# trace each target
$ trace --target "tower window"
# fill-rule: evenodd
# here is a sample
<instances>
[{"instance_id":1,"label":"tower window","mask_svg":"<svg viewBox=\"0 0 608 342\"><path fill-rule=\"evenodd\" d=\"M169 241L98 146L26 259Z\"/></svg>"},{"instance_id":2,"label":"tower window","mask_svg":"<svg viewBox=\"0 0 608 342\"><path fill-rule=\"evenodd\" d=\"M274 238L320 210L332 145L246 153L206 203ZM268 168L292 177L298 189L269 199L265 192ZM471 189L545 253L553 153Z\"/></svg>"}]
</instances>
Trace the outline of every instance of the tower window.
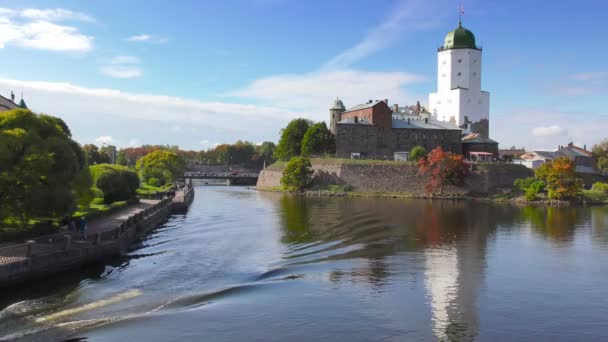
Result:
<instances>
[{"instance_id":1,"label":"tower window","mask_svg":"<svg viewBox=\"0 0 608 342\"><path fill-rule=\"evenodd\" d=\"M458 63L462 63L462 59L458 59Z\"/></svg>"},{"instance_id":2,"label":"tower window","mask_svg":"<svg viewBox=\"0 0 608 342\"><path fill-rule=\"evenodd\" d=\"M460 76L463 74L460 72L458 72L457 75Z\"/></svg>"},{"instance_id":3,"label":"tower window","mask_svg":"<svg viewBox=\"0 0 608 342\"><path fill-rule=\"evenodd\" d=\"M442 77L446 77L446 74L442 74Z\"/></svg>"}]
</instances>

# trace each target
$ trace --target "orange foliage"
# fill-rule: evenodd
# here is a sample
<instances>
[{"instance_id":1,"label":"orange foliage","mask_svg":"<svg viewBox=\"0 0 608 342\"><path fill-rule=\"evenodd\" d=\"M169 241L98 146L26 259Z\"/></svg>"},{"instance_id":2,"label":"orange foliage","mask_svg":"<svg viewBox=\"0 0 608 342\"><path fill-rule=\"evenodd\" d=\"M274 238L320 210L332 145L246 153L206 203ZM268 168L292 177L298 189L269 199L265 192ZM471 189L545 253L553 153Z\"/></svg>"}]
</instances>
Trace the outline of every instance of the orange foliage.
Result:
<instances>
[{"instance_id":1,"label":"orange foliage","mask_svg":"<svg viewBox=\"0 0 608 342\"><path fill-rule=\"evenodd\" d=\"M422 175L428 176L429 180L425 186L427 192L432 193L438 190L440 193L444 184L456 185L462 185L465 177L469 174L469 166L462 155L452 153L443 151L441 147L437 147L430 152L426 158L420 159L418 163L419 171Z\"/></svg>"},{"instance_id":2,"label":"orange foliage","mask_svg":"<svg viewBox=\"0 0 608 342\"><path fill-rule=\"evenodd\" d=\"M576 175L574 163L565 157L555 159L544 164L535 170L535 176L546 184L546 188L548 191L548 197L552 199L567 199L576 197L582 186L582 182Z\"/></svg>"}]
</instances>

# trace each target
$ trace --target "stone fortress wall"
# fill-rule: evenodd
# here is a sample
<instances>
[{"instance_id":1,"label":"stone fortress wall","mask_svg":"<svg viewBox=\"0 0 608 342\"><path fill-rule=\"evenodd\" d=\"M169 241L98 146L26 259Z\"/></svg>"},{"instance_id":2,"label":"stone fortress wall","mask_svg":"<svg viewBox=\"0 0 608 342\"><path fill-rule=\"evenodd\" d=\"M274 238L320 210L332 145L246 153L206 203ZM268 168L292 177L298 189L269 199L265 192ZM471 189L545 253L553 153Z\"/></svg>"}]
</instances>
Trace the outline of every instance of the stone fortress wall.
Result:
<instances>
[{"instance_id":1,"label":"stone fortress wall","mask_svg":"<svg viewBox=\"0 0 608 342\"><path fill-rule=\"evenodd\" d=\"M312 165L315 172L313 184L318 186L335 185L341 185L349 187L354 191L373 192L407 193L413 195L425 196L427 194L424 188L426 179L418 173L418 168L415 164L406 162L400 163L395 162L391 163L355 163L348 161L321 159L312 159ZM512 164L474 164L473 173L465 180L465 185L461 187L447 186L443 189L443 193L449 195L469 195L486 196L498 193L503 189L511 189L516 178L528 178L532 172L524 166ZM280 186L280 180L282 176L282 169L274 167L262 171L258 180L257 188L261 190L275 189Z\"/></svg>"}]
</instances>

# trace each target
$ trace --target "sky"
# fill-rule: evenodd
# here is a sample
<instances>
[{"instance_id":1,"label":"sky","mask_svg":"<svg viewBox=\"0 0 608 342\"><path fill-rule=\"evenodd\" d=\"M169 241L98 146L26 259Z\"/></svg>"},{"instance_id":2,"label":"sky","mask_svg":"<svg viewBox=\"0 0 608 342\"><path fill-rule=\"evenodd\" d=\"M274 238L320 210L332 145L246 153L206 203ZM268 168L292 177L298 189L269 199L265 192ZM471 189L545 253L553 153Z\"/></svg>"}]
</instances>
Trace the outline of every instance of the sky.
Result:
<instances>
[{"instance_id":1,"label":"sky","mask_svg":"<svg viewBox=\"0 0 608 342\"><path fill-rule=\"evenodd\" d=\"M460 1L449 0L296 0L166 1L148 0L118 1L6 1L0 0L0 94L8 98L13 90L18 100L22 95L31 110L64 118L79 143L113 144L122 147L155 144L179 145L183 149L201 150L240 139L254 142L277 141L282 127L293 118L302 117L317 121L329 121L329 106L339 96L348 107L374 99L389 99L389 104L428 104L428 94L436 90L437 48L442 45L445 34L457 26ZM518 147L550 149L571 142L589 147L608 136L608 65L607 22L608 2L600 0L523 1L464 0L463 26L473 31L483 50L482 88L491 93L490 120L491 137L499 142L501 148Z\"/></svg>"}]
</instances>

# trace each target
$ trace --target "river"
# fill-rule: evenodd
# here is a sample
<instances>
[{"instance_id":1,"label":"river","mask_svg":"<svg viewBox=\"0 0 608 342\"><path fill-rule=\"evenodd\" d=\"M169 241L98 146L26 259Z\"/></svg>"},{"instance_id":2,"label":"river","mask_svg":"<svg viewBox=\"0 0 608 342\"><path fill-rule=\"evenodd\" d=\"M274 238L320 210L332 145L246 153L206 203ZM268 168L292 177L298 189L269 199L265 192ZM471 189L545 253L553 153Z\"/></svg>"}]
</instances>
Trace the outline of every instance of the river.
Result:
<instances>
[{"instance_id":1,"label":"river","mask_svg":"<svg viewBox=\"0 0 608 342\"><path fill-rule=\"evenodd\" d=\"M608 340L608 208L520 208L509 205L478 202L377 199L310 198L254 191L243 187L197 186L195 199L187 215L177 215L132 248L128 255L72 273L10 289L0 293L0 340L51 341L60 340L79 341L390 341L477 340L481 341L548 340L557 341Z\"/></svg>"}]
</instances>

